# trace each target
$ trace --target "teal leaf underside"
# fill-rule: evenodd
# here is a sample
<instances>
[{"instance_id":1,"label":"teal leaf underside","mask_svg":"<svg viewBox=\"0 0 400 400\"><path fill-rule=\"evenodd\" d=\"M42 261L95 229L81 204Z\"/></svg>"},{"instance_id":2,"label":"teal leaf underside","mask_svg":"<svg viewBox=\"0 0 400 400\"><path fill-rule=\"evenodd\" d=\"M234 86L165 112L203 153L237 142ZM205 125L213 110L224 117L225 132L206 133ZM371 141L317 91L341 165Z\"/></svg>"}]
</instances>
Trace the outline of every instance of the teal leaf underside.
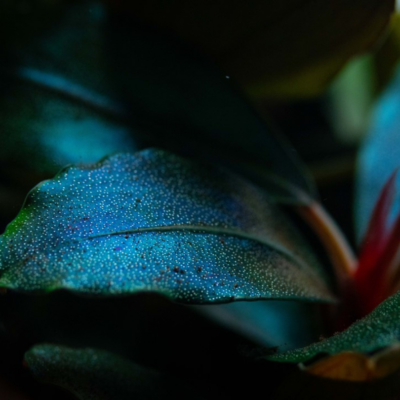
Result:
<instances>
[{"instance_id":1,"label":"teal leaf underside","mask_svg":"<svg viewBox=\"0 0 400 400\"><path fill-rule=\"evenodd\" d=\"M72 166L65 169L53 179L42 183L31 191L22 210L0 238L0 286L30 292L63 289L89 295L120 295L143 291L156 291L173 299L189 303L225 302L235 300L278 299L296 299L310 301L332 301L333 297L326 285L323 271L304 241L277 206L270 201L265 193L238 177L223 170L195 164L163 151L150 149L133 155L125 154L116 155L90 166Z\"/></svg>"},{"instance_id":2,"label":"teal leaf underside","mask_svg":"<svg viewBox=\"0 0 400 400\"><path fill-rule=\"evenodd\" d=\"M320 322L320 304L308 303L296 301L264 300L250 302L233 302L226 304L218 304L208 307L200 306L193 306L198 312L202 314L233 331L237 332L262 348L273 349L280 353L286 351L306 346L318 339L322 328Z\"/></svg>"},{"instance_id":3,"label":"teal leaf underside","mask_svg":"<svg viewBox=\"0 0 400 400\"><path fill-rule=\"evenodd\" d=\"M35 346L25 354L25 360L34 377L44 383L55 385L71 392L81 400L107 400L116 399L120 400L143 399L157 399L168 396L175 398L200 398L197 394L187 388L185 384L174 377L147 369L121 357L108 352L90 348L80 349L74 349L62 346L44 344Z\"/></svg>"},{"instance_id":4,"label":"teal leaf underside","mask_svg":"<svg viewBox=\"0 0 400 400\"><path fill-rule=\"evenodd\" d=\"M73 163L87 163L94 162L107 155L123 151L136 151L139 147L131 132L121 121L116 121L85 105L72 100L63 98L51 92L45 92L41 89L25 82L14 86L10 94L14 100L9 102L9 97L0 98L0 125L1 129L0 138L1 142L0 151L0 172L6 174L10 166L51 176L63 166ZM39 80L55 80L55 76L47 76L43 73L39 75L38 71L26 69L19 72Z\"/></svg>"},{"instance_id":5,"label":"teal leaf underside","mask_svg":"<svg viewBox=\"0 0 400 400\"><path fill-rule=\"evenodd\" d=\"M307 347L268 357L268 360L284 362L305 362L320 354L336 354L341 352L350 351L362 353L369 353L396 343L400 337L400 292L397 293L386 300L368 315L362 319L357 321L347 329L328 338Z\"/></svg>"}]
</instances>

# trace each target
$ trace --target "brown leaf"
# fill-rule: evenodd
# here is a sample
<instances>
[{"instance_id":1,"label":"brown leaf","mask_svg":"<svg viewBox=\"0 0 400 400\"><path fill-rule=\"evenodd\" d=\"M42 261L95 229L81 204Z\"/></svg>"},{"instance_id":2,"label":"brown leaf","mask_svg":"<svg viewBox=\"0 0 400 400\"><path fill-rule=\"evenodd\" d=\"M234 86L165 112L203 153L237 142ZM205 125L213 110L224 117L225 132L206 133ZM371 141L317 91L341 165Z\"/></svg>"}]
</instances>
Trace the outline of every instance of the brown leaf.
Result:
<instances>
[{"instance_id":1,"label":"brown leaf","mask_svg":"<svg viewBox=\"0 0 400 400\"><path fill-rule=\"evenodd\" d=\"M358 382L363 382L385 377L399 370L400 368L400 346L398 344L379 352L372 356L354 352L343 352L323 359L307 367L301 368L305 371L313 375L331 379Z\"/></svg>"}]
</instances>

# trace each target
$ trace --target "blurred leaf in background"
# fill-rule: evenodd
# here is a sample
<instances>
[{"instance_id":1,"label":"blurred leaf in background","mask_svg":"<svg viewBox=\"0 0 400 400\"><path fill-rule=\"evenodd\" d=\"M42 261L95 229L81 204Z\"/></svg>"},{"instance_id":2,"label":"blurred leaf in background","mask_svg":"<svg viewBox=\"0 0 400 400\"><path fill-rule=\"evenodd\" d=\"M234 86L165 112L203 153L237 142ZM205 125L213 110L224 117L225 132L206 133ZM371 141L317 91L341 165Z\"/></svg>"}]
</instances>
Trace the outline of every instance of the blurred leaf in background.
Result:
<instances>
[{"instance_id":1,"label":"blurred leaf in background","mask_svg":"<svg viewBox=\"0 0 400 400\"><path fill-rule=\"evenodd\" d=\"M375 203L382 188L394 170L400 166L400 71L399 69L390 84L377 103L374 109L373 119L367 136L360 150L356 180L356 196L354 208L357 236L359 240L365 232ZM393 205L390 215L391 222L398 213L400 201L400 190L397 190L396 199L393 203ZM397 181L399 188L399 177Z\"/></svg>"},{"instance_id":2,"label":"blurred leaf in background","mask_svg":"<svg viewBox=\"0 0 400 400\"><path fill-rule=\"evenodd\" d=\"M108 0L107 3L120 14L131 13L131 18L161 27L168 32L172 32L196 45L215 60L254 97L270 97L307 96L320 94L328 82L352 56L372 48L380 36L385 30L394 7L394 0L338 0L334 2L318 1L313 2L288 0L278 2L253 0L245 2L239 1L195 1L189 2L181 0L170 1L156 0L144 2L132 2L125 0Z\"/></svg>"}]
</instances>

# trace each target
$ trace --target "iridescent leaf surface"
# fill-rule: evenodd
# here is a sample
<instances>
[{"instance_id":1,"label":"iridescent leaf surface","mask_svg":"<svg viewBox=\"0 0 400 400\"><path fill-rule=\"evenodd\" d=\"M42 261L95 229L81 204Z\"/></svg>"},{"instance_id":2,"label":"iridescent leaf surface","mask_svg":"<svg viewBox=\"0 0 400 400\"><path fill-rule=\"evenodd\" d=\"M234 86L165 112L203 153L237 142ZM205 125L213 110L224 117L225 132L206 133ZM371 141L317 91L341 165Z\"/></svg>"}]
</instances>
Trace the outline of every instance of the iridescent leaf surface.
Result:
<instances>
[{"instance_id":1,"label":"iridescent leaf surface","mask_svg":"<svg viewBox=\"0 0 400 400\"><path fill-rule=\"evenodd\" d=\"M371 128L360 152L358 163L358 172L357 176L355 210L357 238L361 240L366 231L373 209L384 186L393 172L400 166L400 69L389 87L380 99L375 108ZM399 213L400 197L400 190L397 190L395 199L392 206L389 217L391 223ZM400 174L397 177L397 188L400 188Z\"/></svg>"},{"instance_id":2,"label":"iridescent leaf surface","mask_svg":"<svg viewBox=\"0 0 400 400\"><path fill-rule=\"evenodd\" d=\"M361 353L368 353L395 344L398 340L400 336L400 291L386 300L367 316L362 319L357 321L347 329L328 338L304 348L269 357L270 360L285 362L304 362L320 354L334 354L351 351Z\"/></svg>"},{"instance_id":3,"label":"iridescent leaf surface","mask_svg":"<svg viewBox=\"0 0 400 400\"><path fill-rule=\"evenodd\" d=\"M43 344L35 346L25 354L25 361L35 378L44 383L58 386L69 391L81 400L107 400L116 399L121 400L144 399L175 398L193 398L197 399L201 398L197 393L189 390L185 384L175 377L152 371L111 353L99 350L87 348L83 349L74 349L61 346Z\"/></svg>"},{"instance_id":4,"label":"iridescent leaf surface","mask_svg":"<svg viewBox=\"0 0 400 400\"><path fill-rule=\"evenodd\" d=\"M176 0L168 2L157 0L142 2L133 2L125 0L107 0L110 5L124 14L131 11L132 17L162 27L167 32L173 32L198 46L223 66L227 72L246 86L253 96L309 96L321 92L332 77L352 56L368 49L377 41L387 25L394 8L394 0L337 0L333 2L296 0L274 1L251 0L246 2L229 0L207 1L192 1Z\"/></svg>"},{"instance_id":5,"label":"iridescent leaf surface","mask_svg":"<svg viewBox=\"0 0 400 400\"><path fill-rule=\"evenodd\" d=\"M265 193L240 178L222 170L193 163L160 150L147 150L133 155L125 154L113 156L95 165L67 168L52 180L44 182L32 190L22 210L0 238L0 286L27 291L67 289L82 293L107 295L132 293L139 291L157 291L177 300L194 303L224 302L236 299L298 299L314 301L331 301L332 297L325 283L324 274L305 242L277 207L268 198Z\"/></svg>"}]
</instances>

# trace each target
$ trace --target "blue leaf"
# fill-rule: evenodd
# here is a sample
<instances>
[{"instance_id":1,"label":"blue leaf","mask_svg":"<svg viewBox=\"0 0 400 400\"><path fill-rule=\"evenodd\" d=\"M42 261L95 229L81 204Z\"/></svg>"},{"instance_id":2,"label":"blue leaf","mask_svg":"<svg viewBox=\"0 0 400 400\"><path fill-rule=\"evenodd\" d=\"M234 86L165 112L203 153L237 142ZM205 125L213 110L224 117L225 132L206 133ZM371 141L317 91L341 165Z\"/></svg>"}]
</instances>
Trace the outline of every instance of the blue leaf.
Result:
<instances>
[{"instance_id":1,"label":"blue leaf","mask_svg":"<svg viewBox=\"0 0 400 400\"><path fill-rule=\"evenodd\" d=\"M356 188L355 212L356 222L356 230L358 239L361 240L367 228L374 206L383 187L395 169L400 166L400 68L396 76L391 83L389 87L379 100L374 111L373 120L367 137L362 147L359 155ZM400 201L400 191L397 191L397 196L393 204L390 215L390 221L393 221L399 211ZM400 175L396 184L400 185Z\"/></svg>"},{"instance_id":2,"label":"blue leaf","mask_svg":"<svg viewBox=\"0 0 400 400\"><path fill-rule=\"evenodd\" d=\"M332 296L326 284L323 271L307 245L278 207L271 202L265 193L240 178L225 171L192 163L160 150L147 150L134 155L124 154L113 156L95 165L68 167L52 180L44 182L31 191L22 210L0 238L0 286L26 291L49 291L63 288L85 294L119 295L142 291L156 291L176 300L192 303L226 302L234 300L277 299L295 299L313 301L332 301Z\"/></svg>"}]
</instances>

